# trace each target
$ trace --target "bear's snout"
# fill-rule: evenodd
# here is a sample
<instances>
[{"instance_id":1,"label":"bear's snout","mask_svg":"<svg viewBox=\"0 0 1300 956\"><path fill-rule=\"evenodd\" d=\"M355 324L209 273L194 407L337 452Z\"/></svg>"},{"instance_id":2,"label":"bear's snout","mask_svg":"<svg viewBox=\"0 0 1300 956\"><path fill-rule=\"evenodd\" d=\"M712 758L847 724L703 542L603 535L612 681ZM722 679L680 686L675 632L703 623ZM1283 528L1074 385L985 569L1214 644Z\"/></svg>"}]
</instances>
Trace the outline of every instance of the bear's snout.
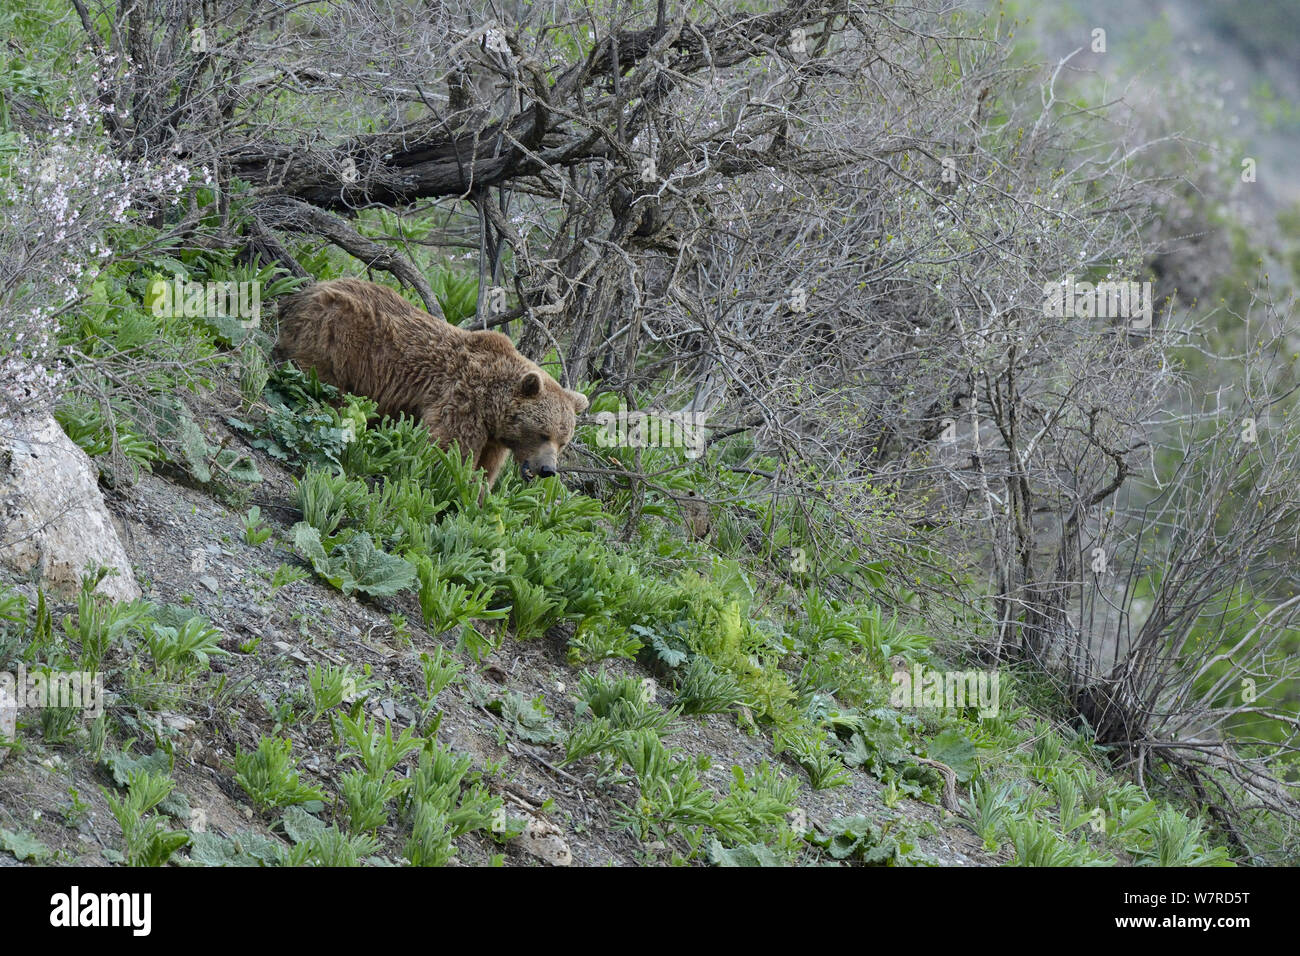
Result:
<instances>
[{"instance_id":1,"label":"bear's snout","mask_svg":"<svg viewBox=\"0 0 1300 956\"><path fill-rule=\"evenodd\" d=\"M554 465L547 463L534 464L527 461L523 461L520 467L521 474L525 481L528 481L535 477L540 477L545 478L554 476L558 473Z\"/></svg>"}]
</instances>

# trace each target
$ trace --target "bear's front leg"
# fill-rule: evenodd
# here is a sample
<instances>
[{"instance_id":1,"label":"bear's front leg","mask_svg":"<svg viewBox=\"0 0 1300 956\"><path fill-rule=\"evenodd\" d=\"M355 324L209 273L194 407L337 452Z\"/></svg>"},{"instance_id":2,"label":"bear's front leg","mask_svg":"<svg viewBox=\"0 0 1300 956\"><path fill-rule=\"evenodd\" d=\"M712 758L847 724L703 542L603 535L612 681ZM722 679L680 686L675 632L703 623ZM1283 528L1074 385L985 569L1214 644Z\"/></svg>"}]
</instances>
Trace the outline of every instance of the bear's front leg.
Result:
<instances>
[{"instance_id":1,"label":"bear's front leg","mask_svg":"<svg viewBox=\"0 0 1300 956\"><path fill-rule=\"evenodd\" d=\"M483 452L488 443L486 429L450 429L444 422L444 418L432 410L426 410L421 417L430 439L445 450L449 450L454 443L462 456L468 456L470 468L482 467ZM497 463L498 471L501 463Z\"/></svg>"},{"instance_id":2,"label":"bear's front leg","mask_svg":"<svg viewBox=\"0 0 1300 956\"><path fill-rule=\"evenodd\" d=\"M509 449L502 445L489 441L483 447L477 457L476 466L484 470L486 474L486 488L491 489L494 485L499 474L509 454Z\"/></svg>"}]
</instances>

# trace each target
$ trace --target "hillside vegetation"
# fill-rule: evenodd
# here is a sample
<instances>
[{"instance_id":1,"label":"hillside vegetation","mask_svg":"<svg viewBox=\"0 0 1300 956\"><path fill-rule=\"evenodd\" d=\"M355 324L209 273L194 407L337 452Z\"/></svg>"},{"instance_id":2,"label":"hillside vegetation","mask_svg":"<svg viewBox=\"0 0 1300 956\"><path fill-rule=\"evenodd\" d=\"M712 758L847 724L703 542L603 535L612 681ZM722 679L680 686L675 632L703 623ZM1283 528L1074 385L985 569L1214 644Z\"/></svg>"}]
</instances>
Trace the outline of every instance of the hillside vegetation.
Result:
<instances>
[{"instance_id":1,"label":"hillside vegetation","mask_svg":"<svg viewBox=\"0 0 1300 956\"><path fill-rule=\"evenodd\" d=\"M48 413L92 460L143 597L112 603L89 568L79 594L57 594L36 576L0 568L0 673L83 672L103 679L105 709L24 709L0 771L0 862L255 866L517 864L1203 866L1295 860L1296 537L1300 455L1287 277L1300 237L1284 212L1265 251L1225 202L1242 183L1238 149L1178 112L1110 101L1100 81L1037 58L1011 14L885 3L423 5L90 4L29 0L0 16L12 40L0 59L0 318L4 424ZM273 357L276 299L316 280L368 276L452 323L505 330L523 351L592 401L556 477L527 482L510 468L494 488L422 430ZM1052 291L1146 282L1147 313L1051 309ZM212 306L211 290L252 294Z\"/></svg>"}]
</instances>

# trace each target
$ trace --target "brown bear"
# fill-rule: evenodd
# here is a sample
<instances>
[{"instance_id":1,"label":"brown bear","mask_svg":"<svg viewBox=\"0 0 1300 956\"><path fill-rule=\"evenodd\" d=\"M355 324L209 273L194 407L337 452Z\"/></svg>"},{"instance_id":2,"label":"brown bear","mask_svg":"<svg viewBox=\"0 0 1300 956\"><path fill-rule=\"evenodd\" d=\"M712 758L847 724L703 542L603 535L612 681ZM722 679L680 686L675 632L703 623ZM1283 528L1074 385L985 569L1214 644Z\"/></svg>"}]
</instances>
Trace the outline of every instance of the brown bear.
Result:
<instances>
[{"instance_id":1,"label":"brown bear","mask_svg":"<svg viewBox=\"0 0 1300 956\"><path fill-rule=\"evenodd\" d=\"M495 481L509 453L514 455L525 479L556 474L558 456L574 435L577 414L589 407L585 395L565 388L539 366L518 352L508 337L498 332L464 330L413 306L393 290L371 282L347 278L317 283L285 298L280 304L277 354L291 359L304 369L314 367L322 381L377 402L381 414L407 413L424 423L432 438L445 448L455 442L486 475L489 489Z\"/></svg>"}]
</instances>

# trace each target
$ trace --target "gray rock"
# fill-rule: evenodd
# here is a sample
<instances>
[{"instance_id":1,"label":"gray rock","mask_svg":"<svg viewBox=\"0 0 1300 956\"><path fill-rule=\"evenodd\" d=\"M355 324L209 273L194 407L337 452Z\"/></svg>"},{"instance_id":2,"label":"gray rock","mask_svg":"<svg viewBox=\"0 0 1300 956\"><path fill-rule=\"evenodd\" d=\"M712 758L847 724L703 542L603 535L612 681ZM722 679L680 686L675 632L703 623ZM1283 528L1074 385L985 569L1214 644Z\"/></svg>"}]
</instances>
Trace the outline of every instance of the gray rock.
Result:
<instances>
[{"instance_id":1,"label":"gray rock","mask_svg":"<svg viewBox=\"0 0 1300 956\"><path fill-rule=\"evenodd\" d=\"M95 590L113 600L134 600L141 595L127 556L110 517L97 484L96 471L88 456L66 436L55 420L47 415L0 421L0 561L21 575L35 572L40 586L59 597L72 598L78 592L82 576L93 566L105 567L117 573L106 575Z\"/></svg>"}]
</instances>

